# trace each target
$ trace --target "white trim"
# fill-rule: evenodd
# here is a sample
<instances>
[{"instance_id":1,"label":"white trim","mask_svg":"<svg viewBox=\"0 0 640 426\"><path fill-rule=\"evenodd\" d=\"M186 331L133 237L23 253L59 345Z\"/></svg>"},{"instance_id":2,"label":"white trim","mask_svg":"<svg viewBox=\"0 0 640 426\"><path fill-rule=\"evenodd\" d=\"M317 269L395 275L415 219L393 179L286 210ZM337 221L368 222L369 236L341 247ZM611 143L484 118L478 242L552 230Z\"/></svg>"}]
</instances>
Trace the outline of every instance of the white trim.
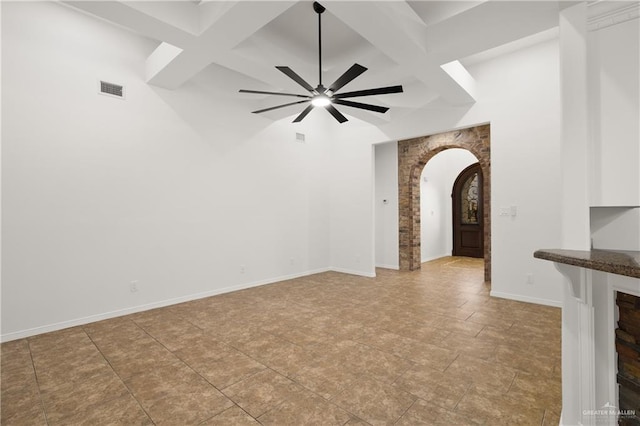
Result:
<instances>
[{"instance_id":1,"label":"white trim","mask_svg":"<svg viewBox=\"0 0 640 426\"><path fill-rule=\"evenodd\" d=\"M4 343L10 341L81 325L131 314L186 302L240 290L307 276L334 270L330 268L322 268L301 273L288 275L256 281L251 282L188 295L112 311L80 318L8 333L0 336L0 342Z\"/></svg>"},{"instance_id":2,"label":"white trim","mask_svg":"<svg viewBox=\"0 0 640 426\"><path fill-rule=\"evenodd\" d=\"M425 258L421 259L421 263L423 263L439 259L446 257L450 257L453 255L449 254L440 254L442 255L438 255Z\"/></svg>"},{"instance_id":3,"label":"white trim","mask_svg":"<svg viewBox=\"0 0 640 426\"><path fill-rule=\"evenodd\" d=\"M365 272L342 268L331 267L330 270L336 272L359 276L368 277L372 278L376 277L375 271L373 272Z\"/></svg>"},{"instance_id":4,"label":"white trim","mask_svg":"<svg viewBox=\"0 0 640 426\"><path fill-rule=\"evenodd\" d=\"M634 19L640 18L640 3L636 2L611 2L602 0L588 4L590 16L588 18L588 31L595 31Z\"/></svg>"},{"instance_id":5,"label":"white trim","mask_svg":"<svg viewBox=\"0 0 640 426\"><path fill-rule=\"evenodd\" d=\"M399 270L399 265L396 264L394 265L378 264L374 267L379 268L396 270Z\"/></svg>"},{"instance_id":6,"label":"white trim","mask_svg":"<svg viewBox=\"0 0 640 426\"><path fill-rule=\"evenodd\" d=\"M495 297L512 300L525 302L555 307L562 307L562 302L553 300L539 298L507 293L501 292L492 291L490 292L490 296Z\"/></svg>"}]
</instances>

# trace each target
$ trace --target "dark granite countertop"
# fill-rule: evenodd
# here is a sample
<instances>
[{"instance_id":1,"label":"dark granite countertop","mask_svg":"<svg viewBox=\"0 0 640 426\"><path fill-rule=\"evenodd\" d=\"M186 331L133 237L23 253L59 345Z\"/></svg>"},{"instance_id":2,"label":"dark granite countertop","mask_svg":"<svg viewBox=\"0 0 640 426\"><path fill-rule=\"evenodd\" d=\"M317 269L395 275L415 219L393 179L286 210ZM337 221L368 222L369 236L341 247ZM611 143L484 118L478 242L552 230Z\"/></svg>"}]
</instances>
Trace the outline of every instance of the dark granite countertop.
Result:
<instances>
[{"instance_id":1,"label":"dark granite countertop","mask_svg":"<svg viewBox=\"0 0 640 426\"><path fill-rule=\"evenodd\" d=\"M589 251L568 250L560 249L542 249L534 252L534 257L540 259L606 272L614 274L622 275L636 278L640 278L640 251L625 251L603 250L594 249Z\"/></svg>"}]
</instances>

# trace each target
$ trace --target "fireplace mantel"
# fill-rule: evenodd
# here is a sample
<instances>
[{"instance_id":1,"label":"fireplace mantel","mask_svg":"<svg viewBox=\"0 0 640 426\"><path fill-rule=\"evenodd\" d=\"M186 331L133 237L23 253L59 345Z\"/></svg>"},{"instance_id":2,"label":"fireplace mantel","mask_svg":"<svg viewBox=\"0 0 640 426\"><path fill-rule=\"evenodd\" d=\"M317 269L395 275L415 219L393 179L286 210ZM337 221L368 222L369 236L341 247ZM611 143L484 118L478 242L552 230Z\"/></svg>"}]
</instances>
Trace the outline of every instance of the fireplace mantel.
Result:
<instances>
[{"instance_id":1,"label":"fireplace mantel","mask_svg":"<svg viewBox=\"0 0 640 426\"><path fill-rule=\"evenodd\" d=\"M618 315L615 303L615 297L617 290L640 297L640 251L589 250L583 251L556 249L537 250L533 257L554 262L555 267L565 278L562 312L562 379L563 401L561 425L617 425L618 386L616 381L617 357L615 349L615 331Z\"/></svg>"},{"instance_id":2,"label":"fireplace mantel","mask_svg":"<svg viewBox=\"0 0 640 426\"><path fill-rule=\"evenodd\" d=\"M595 250L586 251L555 249L543 249L535 252L533 257L559 263L631 277L640 278L640 251L631 251Z\"/></svg>"}]
</instances>

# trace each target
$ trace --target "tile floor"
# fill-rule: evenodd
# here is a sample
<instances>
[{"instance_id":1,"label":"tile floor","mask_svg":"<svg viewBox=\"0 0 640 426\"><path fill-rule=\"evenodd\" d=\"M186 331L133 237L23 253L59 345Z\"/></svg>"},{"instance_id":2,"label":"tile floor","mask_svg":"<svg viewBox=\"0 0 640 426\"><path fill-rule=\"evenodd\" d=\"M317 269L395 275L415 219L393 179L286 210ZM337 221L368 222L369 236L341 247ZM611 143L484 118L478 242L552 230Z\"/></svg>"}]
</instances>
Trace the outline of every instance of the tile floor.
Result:
<instances>
[{"instance_id":1,"label":"tile floor","mask_svg":"<svg viewBox=\"0 0 640 426\"><path fill-rule=\"evenodd\" d=\"M422 271L402 272L379 269L377 278L365 278L330 272L255 288L1 344L1 424L6 425L199 424L214 425L421 425L558 425L561 402L560 367L560 309L488 297L481 260L465 258L444 258L424 264Z\"/></svg>"}]
</instances>

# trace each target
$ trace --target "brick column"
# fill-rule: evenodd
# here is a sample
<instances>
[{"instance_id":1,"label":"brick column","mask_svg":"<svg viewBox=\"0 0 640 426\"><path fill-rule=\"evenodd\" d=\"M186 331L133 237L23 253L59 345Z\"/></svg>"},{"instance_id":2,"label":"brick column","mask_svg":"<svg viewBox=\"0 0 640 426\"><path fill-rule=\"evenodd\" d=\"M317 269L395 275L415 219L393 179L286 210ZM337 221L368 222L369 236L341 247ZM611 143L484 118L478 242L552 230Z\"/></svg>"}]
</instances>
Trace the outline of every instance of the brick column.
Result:
<instances>
[{"instance_id":1,"label":"brick column","mask_svg":"<svg viewBox=\"0 0 640 426\"><path fill-rule=\"evenodd\" d=\"M428 136L399 141L398 146L399 217L399 258L401 270L415 270L420 269L421 262L420 243L421 238L420 225L420 176L425 165L436 154L446 149L453 148L463 148L474 154L480 163L483 175L484 239L485 280L490 282L491 260L491 227L490 202L491 198L490 151L490 127L489 124Z\"/></svg>"}]
</instances>

